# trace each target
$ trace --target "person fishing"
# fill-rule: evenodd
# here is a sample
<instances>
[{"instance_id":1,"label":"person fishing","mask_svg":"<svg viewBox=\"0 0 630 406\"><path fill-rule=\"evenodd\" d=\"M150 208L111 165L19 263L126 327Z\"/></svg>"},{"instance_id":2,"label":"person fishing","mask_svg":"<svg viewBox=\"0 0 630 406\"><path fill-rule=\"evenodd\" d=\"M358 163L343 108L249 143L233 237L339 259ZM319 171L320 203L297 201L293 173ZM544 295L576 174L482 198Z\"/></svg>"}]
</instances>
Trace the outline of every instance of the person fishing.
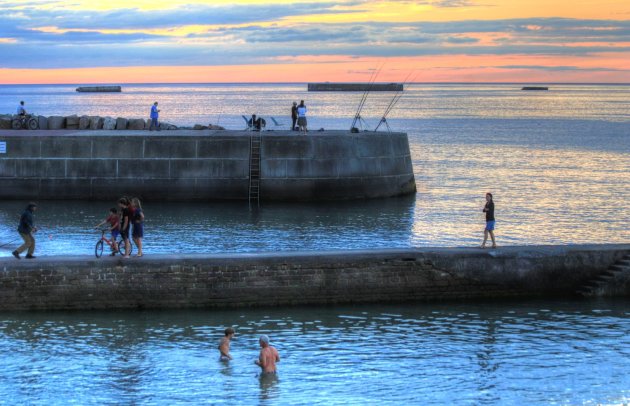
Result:
<instances>
[{"instance_id":1,"label":"person fishing","mask_svg":"<svg viewBox=\"0 0 630 406\"><path fill-rule=\"evenodd\" d=\"M21 237L24 241L24 244L11 253L18 259L21 259L20 254L26 250L28 250L25 258L30 259L34 259L35 241L33 233L37 231L37 227L34 226L34 212L36 211L37 207L36 203L30 202L22 214L19 222L18 231Z\"/></svg>"}]
</instances>

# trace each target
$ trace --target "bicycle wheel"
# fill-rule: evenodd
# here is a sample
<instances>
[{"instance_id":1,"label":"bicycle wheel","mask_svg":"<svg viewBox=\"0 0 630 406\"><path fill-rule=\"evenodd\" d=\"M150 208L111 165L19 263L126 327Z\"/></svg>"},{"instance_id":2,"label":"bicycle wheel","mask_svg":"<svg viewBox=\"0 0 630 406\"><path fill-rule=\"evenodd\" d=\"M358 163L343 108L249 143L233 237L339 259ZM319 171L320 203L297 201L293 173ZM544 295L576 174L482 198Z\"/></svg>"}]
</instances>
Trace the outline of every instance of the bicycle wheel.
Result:
<instances>
[{"instance_id":1,"label":"bicycle wheel","mask_svg":"<svg viewBox=\"0 0 630 406\"><path fill-rule=\"evenodd\" d=\"M104 245L102 240L101 240L97 242L95 248L95 255L98 259L99 258L102 256L103 250L103 245Z\"/></svg>"},{"instance_id":2,"label":"bicycle wheel","mask_svg":"<svg viewBox=\"0 0 630 406\"><path fill-rule=\"evenodd\" d=\"M20 130L22 128L22 124L20 120L18 119L14 119L11 124L13 130Z\"/></svg>"},{"instance_id":3,"label":"bicycle wheel","mask_svg":"<svg viewBox=\"0 0 630 406\"><path fill-rule=\"evenodd\" d=\"M125 246L123 238L118 241L118 246L120 255L124 256L125 254ZM129 255L130 253L130 256L133 251L133 244L131 239L129 240L130 244L130 248Z\"/></svg>"},{"instance_id":4,"label":"bicycle wheel","mask_svg":"<svg viewBox=\"0 0 630 406\"><path fill-rule=\"evenodd\" d=\"M30 118L28 121L27 125L29 130L36 130L39 128L39 124L38 119L34 118Z\"/></svg>"}]
</instances>

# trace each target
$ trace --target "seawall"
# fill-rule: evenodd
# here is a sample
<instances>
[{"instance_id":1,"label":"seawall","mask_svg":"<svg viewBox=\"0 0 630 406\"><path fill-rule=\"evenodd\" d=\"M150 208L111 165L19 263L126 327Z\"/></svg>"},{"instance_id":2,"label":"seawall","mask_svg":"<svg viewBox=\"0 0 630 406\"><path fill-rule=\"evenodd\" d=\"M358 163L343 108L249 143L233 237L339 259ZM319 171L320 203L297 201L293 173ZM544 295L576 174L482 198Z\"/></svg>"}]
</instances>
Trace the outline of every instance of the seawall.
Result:
<instances>
[{"instance_id":1,"label":"seawall","mask_svg":"<svg viewBox=\"0 0 630 406\"><path fill-rule=\"evenodd\" d=\"M260 134L260 199L265 200L336 200L387 197L415 193L416 189L407 135L403 133L366 132L355 134L345 131L310 132L306 136L290 131L271 131L259 133L234 131L182 130L155 132L122 130L118 131L4 131L0 132L0 199L115 199L122 195L138 196L146 200L169 200L178 201L232 199L248 199L250 170L250 136Z\"/></svg>"},{"instance_id":2,"label":"seawall","mask_svg":"<svg viewBox=\"0 0 630 406\"><path fill-rule=\"evenodd\" d=\"M596 278L616 263L630 254L630 244L618 245L506 247L493 250L470 248L432 248L389 250L216 255L158 255L137 259L79 257L75 258L43 257L31 261L6 258L0 260L0 310L106 309L121 308L174 308L309 305L320 305L342 303L390 302L519 297L571 297L585 283ZM606 286L600 286L600 295L630 296L630 271L619 272Z\"/></svg>"}]
</instances>

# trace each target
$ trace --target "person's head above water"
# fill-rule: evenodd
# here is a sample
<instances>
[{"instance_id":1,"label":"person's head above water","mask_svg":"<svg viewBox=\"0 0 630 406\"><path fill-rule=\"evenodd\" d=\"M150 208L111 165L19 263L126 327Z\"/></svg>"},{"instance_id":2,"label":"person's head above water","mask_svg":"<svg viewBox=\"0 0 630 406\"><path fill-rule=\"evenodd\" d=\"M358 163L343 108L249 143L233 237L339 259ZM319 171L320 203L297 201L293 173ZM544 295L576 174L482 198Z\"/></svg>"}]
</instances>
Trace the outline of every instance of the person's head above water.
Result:
<instances>
[{"instance_id":1,"label":"person's head above water","mask_svg":"<svg viewBox=\"0 0 630 406\"><path fill-rule=\"evenodd\" d=\"M261 335L259 339L259 342L262 347L270 346L269 345L269 337L266 335Z\"/></svg>"}]
</instances>

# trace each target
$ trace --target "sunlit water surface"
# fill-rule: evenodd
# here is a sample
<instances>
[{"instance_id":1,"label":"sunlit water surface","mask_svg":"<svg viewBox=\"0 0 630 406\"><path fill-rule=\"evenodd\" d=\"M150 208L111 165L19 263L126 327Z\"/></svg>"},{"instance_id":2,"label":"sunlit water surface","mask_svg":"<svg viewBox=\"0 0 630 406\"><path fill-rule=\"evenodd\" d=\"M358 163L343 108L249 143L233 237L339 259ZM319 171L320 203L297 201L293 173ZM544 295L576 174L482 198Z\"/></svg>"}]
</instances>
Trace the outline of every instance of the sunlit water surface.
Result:
<instances>
[{"instance_id":1,"label":"sunlit water surface","mask_svg":"<svg viewBox=\"0 0 630 406\"><path fill-rule=\"evenodd\" d=\"M419 84L409 86L388 119L393 130L408 132L418 193L410 198L318 204L282 204L263 202L261 212L251 214L246 203L168 204L145 202L146 253L189 252L224 252L478 245L485 220L481 211L485 192L492 191L495 197L499 245L629 242L630 234L630 86L576 85L552 85L549 92L522 92L519 85L435 85ZM216 123L232 129L243 129L242 113L275 117L286 126L291 101L305 99L309 109L309 128L349 128L362 92L306 92L303 84L193 85L125 85L121 94L79 94L70 86L0 86L0 111L12 112L18 100L26 100L28 108L40 114L93 114L144 118L153 100L159 100L163 119L180 125ZM37 250L40 254L91 254L97 235L90 227L98 222L114 202L41 202L36 222L42 227ZM7 256L16 241L15 226L24 202L0 202L0 246L0 256ZM371 93L362 113L368 127L373 129L393 96L392 92Z\"/></svg>"},{"instance_id":2,"label":"sunlit water surface","mask_svg":"<svg viewBox=\"0 0 630 406\"><path fill-rule=\"evenodd\" d=\"M464 304L339 306L335 307L221 311L99 312L0 314L0 403L45 405L56 404L301 404L308 405L419 404L537 405L620 404L630 401L630 316L628 302L541 302L535 301ZM267 333L281 354L278 379L261 379L253 360L258 356L257 336ZM234 326L238 334L232 343L233 362L220 363L216 347L225 327Z\"/></svg>"}]
</instances>

